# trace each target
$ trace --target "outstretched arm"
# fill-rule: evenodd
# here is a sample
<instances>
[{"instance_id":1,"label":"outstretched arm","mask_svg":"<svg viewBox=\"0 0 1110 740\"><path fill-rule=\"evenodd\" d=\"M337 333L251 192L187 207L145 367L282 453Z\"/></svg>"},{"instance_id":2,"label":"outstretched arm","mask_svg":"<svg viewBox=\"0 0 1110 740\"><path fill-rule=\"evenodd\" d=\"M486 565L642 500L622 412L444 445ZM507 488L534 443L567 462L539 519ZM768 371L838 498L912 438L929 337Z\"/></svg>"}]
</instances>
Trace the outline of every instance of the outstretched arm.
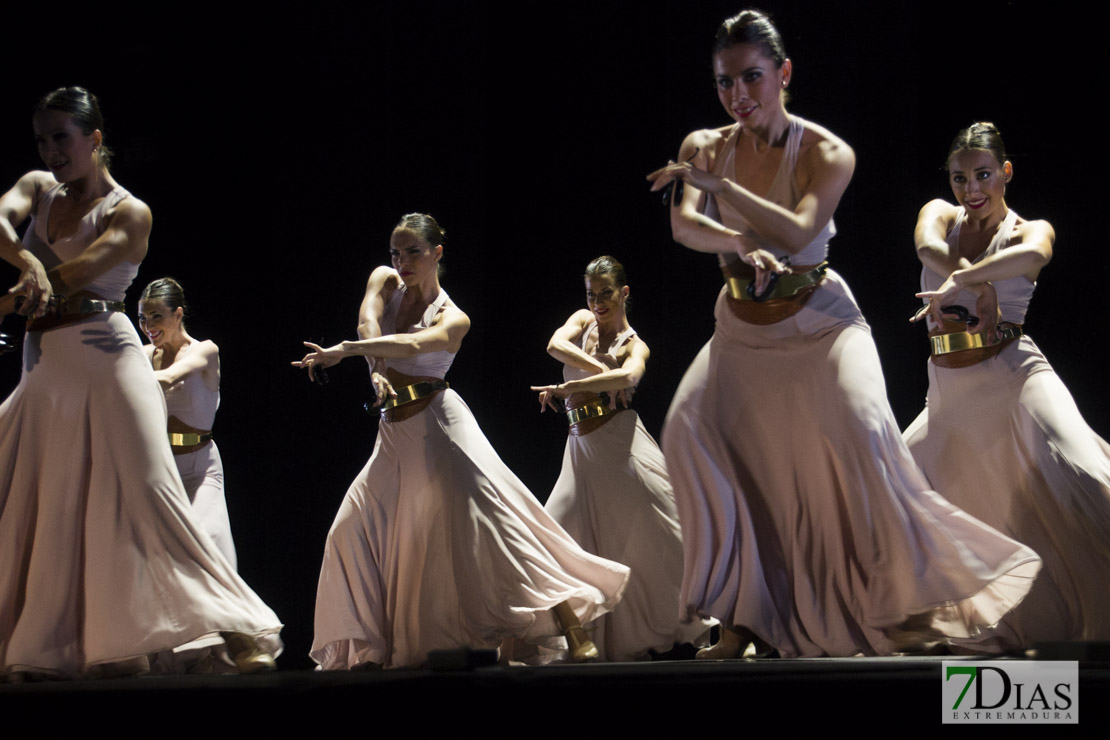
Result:
<instances>
[{"instance_id":1,"label":"outstretched arm","mask_svg":"<svg viewBox=\"0 0 1110 740\"><path fill-rule=\"evenodd\" d=\"M469 317L456 307L449 304L439 315L432 326L417 332L386 335L373 338L342 342L326 349L310 342L303 343L313 351L304 356L301 361L290 363L296 367L312 368L317 365L325 367L331 366L350 356L358 356L387 359L394 358L409 358L420 354L439 351L457 352L465 335L470 327Z\"/></svg>"},{"instance_id":2,"label":"outstretched arm","mask_svg":"<svg viewBox=\"0 0 1110 740\"><path fill-rule=\"evenodd\" d=\"M163 387L169 387L192 373L199 372L204 374L206 380L211 377L219 378L219 351L217 345L209 339L201 342L184 357L166 368L155 370L154 374L156 378Z\"/></svg>"}]
</instances>

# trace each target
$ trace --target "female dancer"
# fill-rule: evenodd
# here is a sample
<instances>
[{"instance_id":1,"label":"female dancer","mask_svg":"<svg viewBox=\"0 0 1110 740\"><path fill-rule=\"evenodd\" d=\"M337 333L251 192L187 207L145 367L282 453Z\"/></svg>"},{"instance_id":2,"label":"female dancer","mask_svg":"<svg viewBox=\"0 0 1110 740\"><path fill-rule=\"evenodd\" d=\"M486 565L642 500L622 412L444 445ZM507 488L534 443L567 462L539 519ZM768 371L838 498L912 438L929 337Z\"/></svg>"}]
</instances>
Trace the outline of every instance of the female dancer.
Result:
<instances>
[{"instance_id":1,"label":"female dancer","mask_svg":"<svg viewBox=\"0 0 1110 740\"><path fill-rule=\"evenodd\" d=\"M247 587L194 522L166 440L164 404L134 329L122 312L124 294L146 253L151 221L149 208L118 185L109 173L98 100L82 88L60 88L40 100L33 121L39 152L50 172L29 172L0 198L0 256L22 269L19 283L0 302L0 317L17 310L33 317L24 342L22 381L0 408L0 672L73 676L146 670L155 656L154 670L173 668L173 650L223 643L242 672L272 668L281 626L273 612ZM22 246L13 229L30 215Z\"/></svg>"},{"instance_id":2,"label":"female dancer","mask_svg":"<svg viewBox=\"0 0 1110 740\"><path fill-rule=\"evenodd\" d=\"M437 267L443 252L443 233L431 215L407 214L389 239L393 268L379 267L371 274L360 313L359 341L347 341L327 349L305 342L313 351L293 365L310 369L330 366L351 355L372 358L372 381L383 413L373 455L349 489L328 537L319 583L312 657L326 669L409 666L425 662L428 651L463 647L494 647L511 635L530 641L565 633L573 660L596 659L597 650L581 626L615 607L628 581L628 568L585 553L551 518L491 448L466 405L443 379L469 328L469 320L440 287Z\"/></svg>"},{"instance_id":3,"label":"female dancer","mask_svg":"<svg viewBox=\"0 0 1110 740\"><path fill-rule=\"evenodd\" d=\"M561 474L544 508L589 552L631 566L630 585L618 610L599 619L592 635L604 661L649 660L649 649L665 653L676 643L696 641L711 626L698 621L683 625L679 619L679 590L682 574L682 542L673 495L662 453L634 411L617 407L617 396L636 387L643 375L650 350L627 322L626 307L629 291L623 266L611 256L602 256L589 263L585 274L587 309L576 311L548 342L548 353L564 363L564 383L531 388L540 394L541 412L547 407L567 415L570 425ZM565 409L555 405L555 399L564 400Z\"/></svg>"},{"instance_id":4,"label":"female dancer","mask_svg":"<svg viewBox=\"0 0 1110 740\"><path fill-rule=\"evenodd\" d=\"M926 305L915 319L928 317L932 347L928 406L904 433L911 452L932 485L954 504L1036 550L1045 566L1028 597L993 630L974 644L979 649L1021 649L1037 641L1110 640L1110 592L1105 583L1110 566L1110 448L1084 421L1068 391L1022 326L1040 271L1052 256L1054 231L1048 222L1025 220L1008 208L1004 195L1013 173L996 126L979 122L959 133L950 146L947 170L957 206L937 199L921 209L915 232L916 249L923 265L921 284Z\"/></svg>"},{"instance_id":5,"label":"female dancer","mask_svg":"<svg viewBox=\"0 0 1110 740\"><path fill-rule=\"evenodd\" d=\"M785 112L784 93L793 73L779 34L765 15L749 10L725 21L717 33L713 58L719 100L736 123L723 129L695 131L683 142L679 160L649 176L657 189L675 181L671 212L674 237L688 248L719 254L727 282L716 304L717 329L681 382L664 427L664 447L675 490L686 548L682 607L692 615L712 615L731 628L701 657L733 657L757 636L786 656L881 654L895 650L908 635L893 633L912 624L921 631L967 636L977 625L994 623L1027 592L1040 563L1034 553L961 513L927 488L900 438L884 392L884 381L870 331L844 281L824 264L834 211L855 169L852 149L828 130Z\"/></svg>"},{"instance_id":6,"label":"female dancer","mask_svg":"<svg viewBox=\"0 0 1110 740\"><path fill-rule=\"evenodd\" d=\"M191 503L194 517L234 568L237 562L224 493L222 462L211 431L219 401L220 364L218 346L210 340L197 341L186 331L183 321L185 306L183 290L174 278L157 279L146 286L140 300L139 325L151 342L145 348L166 399L169 437L174 459Z\"/></svg>"}]
</instances>

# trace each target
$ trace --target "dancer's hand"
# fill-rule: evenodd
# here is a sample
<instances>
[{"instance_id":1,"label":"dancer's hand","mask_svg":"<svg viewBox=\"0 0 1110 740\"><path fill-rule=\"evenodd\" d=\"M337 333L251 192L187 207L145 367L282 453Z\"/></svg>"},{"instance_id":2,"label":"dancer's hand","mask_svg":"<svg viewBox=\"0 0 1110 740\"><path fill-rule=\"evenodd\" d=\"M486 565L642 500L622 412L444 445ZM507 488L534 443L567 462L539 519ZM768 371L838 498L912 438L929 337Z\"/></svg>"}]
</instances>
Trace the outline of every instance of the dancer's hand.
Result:
<instances>
[{"instance_id":1,"label":"dancer's hand","mask_svg":"<svg viewBox=\"0 0 1110 740\"><path fill-rule=\"evenodd\" d=\"M977 290L976 307L977 314L980 319L978 325L969 329L969 334L982 333L987 340L996 341L1002 339L998 334L998 326L1001 321L1001 314L996 291L992 283L987 282L972 288L972 290Z\"/></svg>"},{"instance_id":2,"label":"dancer's hand","mask_svg":"<svg viewBox=\"0 0 1110 740\"><path fill-rule=\"evenodd\" d=\"M396 393L387 377L380 373L374 371L371 375L371 381L376 395L375 406L380 406L385 403L388 398L396 398Z\"/></svg>"},{"instance_id":3,"label":"dancer's hand","mask_svg":"<svg viewBox=\"0 0 1110 740\"><path fill-rule=\"evenodd\" d=\"M704 192L714 193L720 189L722 178L695 166L690 160L681 163L670 160L667 165L649 174L646 179L652 183L651 191L656 191L665 187L670 183L677 180L687 183ZM694 151L695 157L699 151Z\"/></svg>"},{"instance_id":4,"label":"dancer's hand","mask_svg":"<svg viewBox=\"0 0 1110 740\"><path fill-rule=\"evenodd\" d=\"M618 402L626 409L630 407L631 401L636 389L632 386L618 391L609 391L610 402L609 407L614 410L617 410Z\"/></svg>"},{"instance_id":5,"label":"dancer's hand","mask_svg":"<svg viewBox=\"0 0 1110 740\"><path fill-rule=\"evenodd\" d=\"M41 316L45 315L48 304L53 294L53 289L44 267L40 261L35 259L22 270L19 280L8 292L12 294L24 296L24 300L16 312L21 315L31 317Z\"/></svg>"},{"instance_id":6,"label":"dancer's hand","mask_svg":"<svg viewBox=\"0 0 1110 740\"><path fill-rule=\"evenodd\" d=\"M548 385L546 386L531 386L531 390L539 393L539 400L541 408L541 414L547 406L557 413L561 413L564 409L556 402L571 395L571 392L559 385Z\"/></svg>"},{"instance_id":7,"label":"dancer's hand","mask_svg":"<svg viewBox=\"0 0 1110 740\"><path fill-rule=\"evenodd\" d=\"M790 273L790 268L783 264L772 254L764 249L757 248L745 252L741 251L739 255L742 260L755 268L755 294L760 297L768 288L772 275Z\"/></svg>"},{"instance_id":8,"label":"dancer's hand","mask_svg":"<svg viewBox=\"0 0 1110 740\"><path fill-rule=\"evenodd\" d=\"M323 348L313 342L303 342L304 346L308 347L314 351L307 354L299 361L291 362L292 367L307 368L311 379L315 381L314 367L326 368L336 364L343 359L345 355L339 344L329 348Z\"/></svg>"},{"instance_id":9,"label":"dancer's hand","mask_svg":"<svg viewBox=\"0 0 1110 740\"><path fill-rule=\"evenodd\" d=\"M532 387L532 390L538 391L539 396L540 410L542 414L548 407L558 414L563 411L558 401L561 397L554 392L555 386L544 386L542 387Z\"/></svg>"}]
</instances>

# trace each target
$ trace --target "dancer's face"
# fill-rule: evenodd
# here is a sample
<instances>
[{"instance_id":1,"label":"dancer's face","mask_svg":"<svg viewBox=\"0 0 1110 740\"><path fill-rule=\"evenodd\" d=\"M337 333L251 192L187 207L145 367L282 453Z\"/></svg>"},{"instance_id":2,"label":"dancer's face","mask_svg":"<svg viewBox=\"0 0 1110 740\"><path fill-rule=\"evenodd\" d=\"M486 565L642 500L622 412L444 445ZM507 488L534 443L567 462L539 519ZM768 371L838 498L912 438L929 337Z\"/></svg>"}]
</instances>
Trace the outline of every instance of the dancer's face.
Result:
<instances>
[{"instance_id":1,"label":"dancer's face","mask_svg":"<svg viewBox=\"0 0 1110 740\"><path fill-rule=\"evenodd\" d=\"M611 274L604 274L599 276L590 276L585 278L587 306L600 325L609 321L624 319L625 311L625 302L629 293L628 286L617 287Z\"/></svg>"},{"instance_id":2,"label":"dancer's face","mask_svg":"<svg viewBox=\"0 0 1110 740\"><path fill-rule=\"evenodd\" d=\"M1005 186L1012 176L1012 167L1009 161L1000 164L992 153L979 149L966 149L955 152L948 160L949 182L956 200L963 206L970 217L978 219L985 219L1004 209Z\"/></svg>"},{"instance_id":3,"label":"dancer's face","mask_svg":"<svg viewBox=\"0 0 1110 740\"><path fill-rule=\"evenodd\" d=\"M398 229L394 231L390 240L390 254L393 268L397 270L405 284L418 284L437 270L437 264L442 253L442 245L433 246L410 231Z\"/></svg>"},{"instance_id":4,"label":"dancer's face","mask_svg":"<svg viewBox=\"0 0 1110 740\"><path fill-rule=\"evenodd\" d=\"M33 130L40 157L58 182L73 182L89 175L95 167L94 153L100 145L101 135L99 129L86 136L74 121L72 114L48 108L33 115Z\"/></svg>"},{"instance_id":5,"label":"dancer's face","mask_svg":"<svg viewBox=\"0 0 1110 740\"><path fill-rule=\"evenodd\" d=\"M164 301L153 299L140 300L139 315L140 328L148 338L153 346L159 349L168 343L174 347L182 334L183 308L170 309Z\"/></svg>"},{"instance_id":6,"label":"dancer's face","mask_svg":"<svg viewBox=\"0 0 1110 740\"><path fill-rule=\"evenodd\" d=\"M767 57L761 45L741 43L728 47L714 55L714 71L718 96L722 105L732 118L746 127L755 128L776 116L781 105L781 91L789 81L792 65L788 58L779 68L771 57Z\"/></svg>"}]
</instances>

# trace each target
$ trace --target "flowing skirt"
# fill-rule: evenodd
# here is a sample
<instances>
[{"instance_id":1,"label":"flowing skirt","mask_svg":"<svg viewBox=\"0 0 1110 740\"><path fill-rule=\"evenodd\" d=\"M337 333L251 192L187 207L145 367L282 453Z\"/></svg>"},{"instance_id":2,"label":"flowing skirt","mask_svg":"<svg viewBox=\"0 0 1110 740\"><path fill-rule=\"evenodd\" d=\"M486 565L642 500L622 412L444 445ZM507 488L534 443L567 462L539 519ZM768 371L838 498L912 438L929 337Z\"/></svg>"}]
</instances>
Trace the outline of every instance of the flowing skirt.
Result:
<instances>
[{"instance_id":1,"label":"flowing skirt","mask_svg":"<svg viewBox=\"0 0 1110 740\"><path fill-rule=\"evenodd\" d=\"M562 634L549 609L566 600L583 624L611 610L621 598L629 577L628 568L586 553L552 519L489 445L468 407L453 390L437 394L427 408L403 422L381 422L372 457L350 487L328 536L318 588L312 657L325 669L344 669L368 662L394 667L423 664L429 651L462 647L493 648L508 636L534 642Z\"/></svg>"},{"instance_id":2,"label":"flowing skirt","mask_svg":"<svg viewBox=\"0 0 1110 740\"><path fill-rule=\"evenodd\" d=\"M904 434L910 450L932 486L963 510L1033 548L1043 559L1045 566L1027 598L984 638L970 645L986 650L1024 648L1038 641L1110 640L1110 491L1110 447L1083 420L1070 394L1032 340L1027 335L1005 347L997 357L966 368L942 368L928 362L930 384L926 408Z\"/></svg>"},{"instance_id":3,"label":"flowing skirt","mask_svg":"<svg viewBox=\"0 0 1110 740\"><path fill-rule=\"evenodd\" d=\"M131 323L123 314L105 313L54 330L26 334L21 382L0 408L0 671L31 671L78 677L94 666L121 662L179 648L219 644L219 631L237 631L257 636L265 649L280 653L279 619L239 577L194 520L166 438L166 416L163 398Z\"/></svg>"},{"instance_id":4,"label":"flowing skirt","mask_svg":"<svg viewBox=\"0 0 1110 740\"><path fill-rule=\"evenodd\" d=\"M209 536L232 567L237 568L237 558L224 493L224 476L221 457L216 443L212 441L199 450L173 457L192 507L193 514L203 531Z\"/></svg>"},{"instance_id":5,"label":"flowing skirt","mask_svg":"<svg viewBox=\"0 0 1110 740\"><path fill-rule=\"evenodd\" d=\"M724 624L748 627L786 656L885 654L894 649L885 632L913 615L929 612L931 630L960 638L975 633L977 626L994 624L1027 593L1041 564L1034 552L968 516L930 490L905 447L886 398L884 380L869 329L845 283L832 270L804 308L794 316L767 326L750 325L732 316L723 290L717 304L715 333L686 373L668 415L663 438L684 537L685 553L682 605L689 614L714 616Z\"/></svg>"},{"instance_id":6,"label":"flowing skirt","mask_svg":"<svg viewBox=\"0 0 1110 740\"><path fill-rule=\"evenodd\" d=\"M568 436L561 473L545 508L586 551L631 567L631 578L620 608L596 621L590 633L604 660L617 661L647 660L649 649L666 652L676 643L699 641L712 625L701 620L685 621L680 618L679 601L683 559L682 540L672 489L662 453L633 410L622 411L599 428L583 436Z\"/></svg>"}]
</instances>

